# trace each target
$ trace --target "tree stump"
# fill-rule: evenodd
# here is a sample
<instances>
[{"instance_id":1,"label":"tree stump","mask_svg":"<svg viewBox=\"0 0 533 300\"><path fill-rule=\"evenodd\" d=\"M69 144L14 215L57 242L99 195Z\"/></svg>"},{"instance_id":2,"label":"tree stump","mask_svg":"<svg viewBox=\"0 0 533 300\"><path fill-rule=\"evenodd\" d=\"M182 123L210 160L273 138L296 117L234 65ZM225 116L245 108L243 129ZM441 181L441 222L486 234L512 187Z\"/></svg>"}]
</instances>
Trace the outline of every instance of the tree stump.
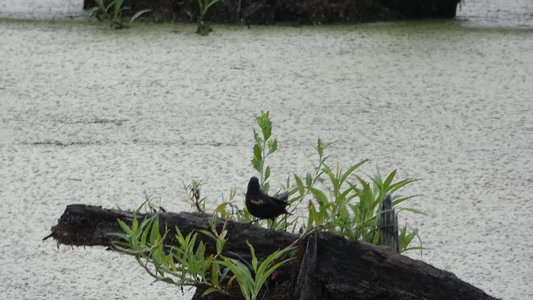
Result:
<instances>
[{"instance_id":1,"label":"tree stump","mask_svg":"<svg viewBox=\"0 0 533 300\"><path fill-rule=\"evenodd\" d=\"M380 244L390 249L396 253L400 253L400 250L398 236L398 221L397 216L393 207L392 206L392 202L391 195L389 194L385 196L380 205L380 218L379 222L380 236Z\"/></svg>"}]
</instances>

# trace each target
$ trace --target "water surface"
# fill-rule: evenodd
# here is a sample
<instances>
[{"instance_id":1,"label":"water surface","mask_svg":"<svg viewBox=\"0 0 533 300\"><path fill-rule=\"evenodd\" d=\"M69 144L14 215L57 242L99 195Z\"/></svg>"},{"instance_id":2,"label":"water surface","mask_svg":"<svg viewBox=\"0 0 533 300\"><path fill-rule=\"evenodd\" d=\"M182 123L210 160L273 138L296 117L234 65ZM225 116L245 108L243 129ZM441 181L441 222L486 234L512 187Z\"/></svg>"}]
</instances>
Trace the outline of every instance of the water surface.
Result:
<instances>
[{"instance_id":1,"label":"water surface","mask_svg":"<svg viewBox=\"0 0 533 300\"><path fill-rule=\"evenodd\" d=\"M533 162L533 84L533 33L530 20L520 6L493 1L473 12L468 1L458 20L405 22L313 27L216 26L214 33L207 38L196 36L192 25L138 25L123 31L111 31L104 26L73 22L28 22L0 21L0 201L4 217L0 221L4 236L0 241L0 263L7 272L0 272L0 287L5 299L140 299L147 298L176 299L179 290L160 284L150 284L150 279L129 258L99 249L56 249L52 242L40 242L68 203L83 203L130 209L141 203L146 192L165 208L174 211L190 209L180 186L195 177L205 180L204 194L217 203L233 186L242 193L253 171L249 164L255 115L262 110L270 110L281 148L271 162L274 188L290 173L301 174L312 167L313 146L318 137L334 144L330 154L343 165L368 158L372 161L362 172L372 174L377 164L386 172L397 168L401 178L412 177L423 179L405 192L424 195L411 203L429 216L400 215L401 222L419 228L427 251L421 259L448 271L498 297L509 299L533 298L533 264L530 234L533 229L532 178ZM501 4L502 17L493 18Z\"/></svg>"}]
</instances>

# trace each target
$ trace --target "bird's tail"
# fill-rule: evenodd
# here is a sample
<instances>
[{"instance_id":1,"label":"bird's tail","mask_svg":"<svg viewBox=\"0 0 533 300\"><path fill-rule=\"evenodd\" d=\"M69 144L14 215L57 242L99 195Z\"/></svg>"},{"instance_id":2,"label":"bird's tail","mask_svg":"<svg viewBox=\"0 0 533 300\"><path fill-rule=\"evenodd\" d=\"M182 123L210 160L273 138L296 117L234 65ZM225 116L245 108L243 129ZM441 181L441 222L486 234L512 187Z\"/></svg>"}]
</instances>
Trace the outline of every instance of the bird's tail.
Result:
<instances>
[{"instance_id":1,"label":"bird's tail","mask_svg":"<svg viewBox=\"0 0 533 300\"><path fill-rule=\"evenodd\" d=\"M281 201L284 202L288 202L288 193L286 192L278 194L275 197Z\"/></svg>"}]
</instances>

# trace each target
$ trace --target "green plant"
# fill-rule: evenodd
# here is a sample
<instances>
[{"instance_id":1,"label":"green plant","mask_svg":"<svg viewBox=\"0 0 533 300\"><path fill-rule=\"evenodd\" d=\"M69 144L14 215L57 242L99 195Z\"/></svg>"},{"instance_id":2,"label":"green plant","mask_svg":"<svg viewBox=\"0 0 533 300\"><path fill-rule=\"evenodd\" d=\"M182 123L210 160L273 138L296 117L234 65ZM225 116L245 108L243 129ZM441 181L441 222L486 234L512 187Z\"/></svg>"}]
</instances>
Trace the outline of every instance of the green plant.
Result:
<instances>
[{"instance_id":1,"label":"green plant","mask_svg":"<svg viewBox=\"0 0 533 300\"><path fill-rule=\"evenodd\" d=\"M413 229L412 231L408 232L407 229L407 225L403 225L405 226L400 230L399 235L398 237L399 241L400 252L403 252L411 250L418 250L420 251L420 255L422 255L424 248L417 229ZM415 237L418 239L419 245L420 246L410 246Z\"/></svg>"},{"instance_id":2,"label":"green plant","mask_svg":"<svg viewBox=\"0 0 533 300\"><path fill-rule=\"evenodd\" d=\"M86 14L87 18L94 17L101 21L104 19L108 20L111 28L117 29L121 29L127 27L121 20L122 16L125 11L129 10L129 7L124 6L124 0L95 0L96 5L88 10ZM145 9L137 12L131 17L129 23L133 22L142 15L151 11L150 9Z\"/></svg>"},{"instance_id":3,"label":"green plant","mask_svg":"<svg viewBox=\"0 0 533 300\"><path fill-rule=\"evenodd\" d=\"M206 36L213 31L212 27L207 23L205 19L206 15L211 7L216 4L224 0L198 0L198 13L194 14L188 10L187 12L191 18L195 18L197 22L197 28L196 33L202 36Z\"/></svg>"},{"instance_id":4,"label":"green plant","mask_svg":"<svg viewBox=\"0 0 533 300\"><path fill-rule=\"evenodd\" d=\"M281 266L292 258L285 259L295 243L273 253L260 262L256 256L254 246L247 242L251 256L251 262L230 257L224 253L227 230L227 220L249 222L251 218L245 209L240 209L236 203L236 190L232 189L228 200L221 203L213 210L209 230L202 230L184 235L176 228L175 240L179 242L177 246L165 246L164 242L169 232L160 233L158 214L144 219L139 224L139 212L142 206L136 210L130 226L119 220L119 224L125 233L121 236L122 242L115 244L118 249L134 256L141 266L157 281L162 281L180 286L193 286L205 288L204 294L215 292L228 294L236 281L242 294L247 299L258 299L268 278ZM307 217L304 224L300 224L298 214L283 219L271 226L275 229L297 231L297 225L304 225L302 237L314 231L329 231L351 240L363 240L375 244L379 243L379 219L381 215L380 204L385 196L392 195L392 205L397 214L404 211L417 214L423 214L418 209L402 206L407 201L417 195L401 196L396 193L415 181L412 177L398 181L396 169L383 177L378 168L374 176L360 176L357 171L369 160L359 161L345 169L337 164L330 164L326 150L331 146L318 139L315 149L318 155L318 163L314 166L314 170L301 177L295 174L287 178L285 189L289 192L291 205L294 211L296 207L307 200ZM278 150L278 142L272 135L272 123L268 112L263 112L255 119L261 132L254 131L254 140L252 166L260 175L261 185L267 193L269 186L270 168L267 164L267 158ZM417 230L404 225L399 231L399 246L401 252L412 250L423 250L422 243ZM199 212L206 213L206 199L200 195L201 182L194 180L191 184L183 186L194 206ZM216 253L208 253L206 245L197 233L214 240L216 247ZM221 230L217 231L217 217L226 221ZM416 237L419 245L412 245ZM294 177L294 184L290 181Z\"/></svg>"},{"instance_id":5,"label":"green plant","mask_svg":"<svg viewBox=\"0 0 533 300\"><path fill-rule=\"evenodd\" d=\"M219 232L215 229L217 220L214 214L210 222L210 230L201 230L184 235L177 227L174 239L177 241L177 246L169 246L165 245L168 233L167 229L162 236L159 224L159 213L155 214L149 218L145 218L139 223L141 209L147 202L145 201L133 214L131 225L121 220L117 221L124 233L119 235L120 241L113 243L114 248L126 254L133 255L137 261L155 281L160 281L178 286L188 286L201 287L205 289L203 296L215 292L226 294L236 280L244 297L248 299L256 299L270 275L281 266L292 258L279 261L293 246L291 245L283 249L276 251L260 262L256 256L254 247L247 242L252 257L251 264L247 262L228 257L223 254L227 231L227 221ZM208 255L205 243L199 239L198 232L212 239L215 243L216 252Z\"/></svg>"},{"instance_id":6,"label":"green plant","mask_svg":"<svg viewBox=\"0 0 533 300\"><path fill-rule=\"evenodd\" d=\"M250 250L252 257L251 265L250 267L238 260L225 257L223 261L219 263L231 270L239 284L241 292L245 299L250 300L255 300L259 295L263 287L270 275L285 263L291 260L292 258L277 262L277 260L292 248L288 247L284 249L278 250L273 253L259 263L259 262L256 256L254 247L247 241L247 244Z\"/></svg>"},{"instance_id":7,"label":"green plant","mask_svg":"<svg viewBox=\"0 0 533 300\"><path fill-rule=\"evenodd\" d=\"M383 178L378 167L374 176L361 176L358 171L368 160L363 160L351 165L344 169L337 164L329 163L330 156L325 154L331 145L318 139L315 149L318 156L318 161L312 172L307 172L304 177L293 174L294 185L289 175L286 182L285 188L289 193L292 213L306 200L313 199L307 202L307 215L304 224L300 224L298 213L289 218L281 218L270 226L276 230L284 231L290 228L292 232L297 231L298 225L303 225L309 230L316 228L334 233L352 240L363 240L378 245L380 240L379 231L380 203L387 194L392 194L392 204L398 214L404 211L419 214L424 213L414 208L404 207L402 203L418 195L402 196L396 193L417 180L410 178L396 181L397 173L395 169ZM272 136L272 123L268 112L263 112L255 119L260 131L254 130L254 138L252 166L259 174L261 184L264 192L268 192L270 186L268 181L271 175L270 168L267 163L267 158L278 150L278 140ZM399 229L400 251L417 250L422 250L422 243L416 229L408 229L405 225ZM250 217L244 209L244 214L225 213L225 216L233 220L249 222ZM412 246L415 236L419 242L419 246Z\"/></svg>"},{"instance_id":8,"label":"green plant","mask_svg":"<svg viewBox=\"0 0 533 300\"><path fill-rule=\"evenodd\" d=\"M139 225L137 209L130 226L122 220L117 220L124 233L119 241L114 244L115 249L134 256L139 264L156 280L179 286L209 287L204 294L215 292L225 293L222 283L228 281L228 271L221 271L217 261L223 248L225 232L218 233L217 254L206 255L206 246L202 241L198 241L198 233L192 232L185 235L177 228L175 236L178 246L166 246L164 243L167 237L168 231L161 235L159 224L159 215L155 213L152 217L144 219Z\"/></svg>"},{"instance_id":9,"label":"green plant","mask_svg":"<svg viewBox=\"0 0 533 300\"><path fill-rule=\"evenodd\" d=\"M202 185L201 181L194 180L189 184L187 185L183 184L183 188L187 193L189 197L189 200L195 208L199 213L205 213L206 207L205 208L206 202L206 198L200 196L200 189Z\"/></svg>"},{"instance_id":10,"label":"green plant","mask_svg":"<svg viewBox=\"0 0 533 300\"><path fill-rule=\"evenodd\" d=\"M255 143L253 147L253 158L251 161L253 168L259 172L260 185L263 192L268 193L270 187L268 181L271 174L270 167L266 163L267 158L278 149L278 140L272 137L272 123L269 116L269 112L262 112L260 116L256 117L257 124L261 130L261 135L254 129L253 131Z\"/></svg>"},{"instance_id":11,"label":"green plant","mask_svg":"<svg viewBox=\"0 0 533 300\"><path fill-rule=\"evenodd\" d=\"M345 170L338 165L333 166L328 163L325 151L329 146L319 139L316 148L320 162L315 168L314 175L307 173L305 180L294 174L296 186L292 190L296 196L292 201L298 204L310 194L314 200L308 202L307 228L319 227L324 230L332 232L352 240L364 240L370 243L379 244L379 205L386 194L392 194L416 180L410 178L394 182L396 175L396 170L392 171L384 180L378 169L375 175L368 180L361 176L356 174L357 170L369 160L363 160L350 166ZM418 234L416 230L407 233L407 228L403 226L403 235L400 235L401 251L421 249L421 247L410 247L409 245ZM394 195L392 203L394 207L417 195L405 196ZM407 211L414 213L423 214L418 209L401 207L396 212Z\"/></svg>"}]
</instances>

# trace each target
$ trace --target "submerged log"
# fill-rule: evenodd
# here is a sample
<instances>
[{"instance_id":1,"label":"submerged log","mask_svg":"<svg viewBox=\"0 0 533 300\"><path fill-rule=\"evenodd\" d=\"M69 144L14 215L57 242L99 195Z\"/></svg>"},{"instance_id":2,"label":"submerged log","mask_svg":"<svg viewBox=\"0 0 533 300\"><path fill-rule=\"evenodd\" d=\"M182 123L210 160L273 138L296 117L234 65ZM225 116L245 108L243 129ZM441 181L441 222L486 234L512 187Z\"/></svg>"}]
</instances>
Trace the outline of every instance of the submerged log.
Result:
<instances>
[{"instance_id":1,"label":"submerged log","mask_svg":"<svg viewBox=\"0 0 533 300\"><path fill-rule=\"evenodd\" d=\"M495 299L479 289L459 279L453 274L436 268L424 262L412 259L389 250L358 241L350 241L330 233L316 232L300 241L300 247L305 253L302 259L293 261L292 265L282 268L274 283L264 299L460 299ZM123 233L117 223L117 218L127 222L132 222L134 215L130 212L106 209L100 207L83 205L69 205L52 230L49 236L54 238L58 244L82 246L111 246L118 233ZM299 239L298 235L266 229L243 223L229 222L227 226L228 232L224 250L249 260L249 250L245 241L249 241L253 245L259 258L264 258L276 250L290 244ZM168 228L171 232L177 227L185 233L209 228L210 215L184 212L178 213L165 212L160 214L161 228ZM206 237L203 241L207 244L207 251L214 251L214 242ZM176 240L169 238L165 243L170 245L176 244ZM223 220L217 220L217 228L222 228ZM150 217L152 214L140 214L138 218ZM209 299L218 299L212 293Z\"/></svg>"},{"instance_id":2,"label":"submerged log","mask_svg":"<svg viewBox=\"0 0 533 300\"><path fill-rule=\"evenodd\" d=\"M456 7L461 0L290 0L224 0L211 7L206 16L206 20L221 23L228 23L273 24L281 22L287 22L303 24L341 23L347 23L422 18L453 18L456 14ZM127 6L132 8L130 13L145 9L151 9L153 18L157 21L178 21L183 22L194 21L192 17L199 11L198 0L184 0L180 1L166 0L130 0L125 2ZM95 0L84 0L84 10L96 5Z\"/></svg>"}]
</instances>

